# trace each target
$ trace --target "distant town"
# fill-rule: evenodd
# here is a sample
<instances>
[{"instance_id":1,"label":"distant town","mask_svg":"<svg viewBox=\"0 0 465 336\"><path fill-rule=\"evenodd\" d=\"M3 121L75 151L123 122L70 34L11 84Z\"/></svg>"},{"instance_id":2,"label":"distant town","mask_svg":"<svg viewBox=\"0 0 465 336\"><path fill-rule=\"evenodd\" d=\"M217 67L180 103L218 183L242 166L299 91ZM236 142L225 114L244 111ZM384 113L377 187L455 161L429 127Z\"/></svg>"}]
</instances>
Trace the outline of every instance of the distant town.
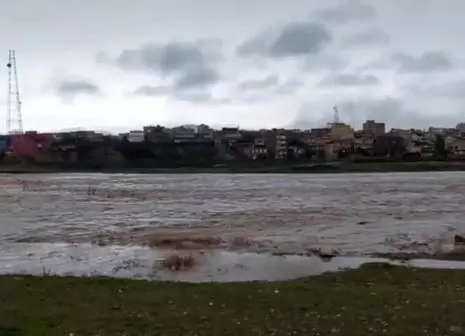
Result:
<instances>
[{"instance_id":1,"label":"distant town","mask_svg":"<svg viewBox=\"0 0 465 336\"><path fill-rule=\"evenodd\" d=\"M465 123L460 123L454 128L431 127L427 130L405 129L392 129L387 132L385 123L369 119L356 129L340 120L337 106L334 107L334 120L325 127L302 130L298 129L273 129L245 130L238 127L217 130L203 124L194 126L181 126L170 128L158 125L145 127L116 135L109 135L94 131L83 131L52 133L41 133L34 131L23 132L21 104L17 74L15 50L10 49L7 66L8 72L7 135L0 135L0 166L48 166L61 169L147 168L175 168L186 167L215 168L221 166L235 166L250 167L278 165L282 162L308 163L317 162L372 162L378 160L390 161L453 160L465 159Z\"/></svg>"},{"instance_id":2,"label":"distant town","mask_svg":"<svg viewBox=\"0 0 465 336\"><path fill-rule=\"evenodd\" d=\"M167 128L162 126L147 126L142 129L116 135L108 135L92 131L82 131L58 133L40 133L32 131L0 136L0 164L23 163L30 163L46 165L78 166L94 168L105 167L176 167L187 166L210 167L220 163L231 162L275 162L282 160L300 162L327 162L345 160L367 160L375 158L389 158L399 160L423 160L428 158L455 159L465 158L465 123L460 123L454 128L431 127L427 130L403 129L392 129L387 131L384 123L373 120L366 120L357 131L350 125L336 120L325 127L305 130L293 129L277 129L243 130L239 128L225 128L215 130L206 125Z\"/></svg>"}]
</instances>

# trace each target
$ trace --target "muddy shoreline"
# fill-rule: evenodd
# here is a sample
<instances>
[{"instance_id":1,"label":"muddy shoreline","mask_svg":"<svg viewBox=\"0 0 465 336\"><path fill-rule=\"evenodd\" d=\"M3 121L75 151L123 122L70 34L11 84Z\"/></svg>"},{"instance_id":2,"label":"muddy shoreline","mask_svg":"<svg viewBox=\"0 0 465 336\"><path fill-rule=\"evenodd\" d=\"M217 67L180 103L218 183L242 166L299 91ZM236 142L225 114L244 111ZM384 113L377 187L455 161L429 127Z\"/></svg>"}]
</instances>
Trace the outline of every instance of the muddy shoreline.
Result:
<instances>
[{"instance_id":1,"label":"muddy shoreline","mask_svg":"<svg viewBox=\"0 0 465 336\"><path fill-rule=\"evenodd\" d=\"M202 282L278 281L295 279L332 272L338 272L357 268L364 264L375 262L424 268L465 269L465 258L449 258L445 256L418 255L410 254L408 258L398 258L396 253L384 257L366 256L327 256L315 254L287 254L221 251L223 250L180 250L152 248L139 246L97 246L90 244L28 244L14 243L2 247L0 255L0 275L14 274L76 276L106 276L120 278L144 279L164 281ZM167 265L165 261L170 258L180 258L184 256L193 259L188 265L176 268L171 264Z\"/></svg>"}]
</instances>

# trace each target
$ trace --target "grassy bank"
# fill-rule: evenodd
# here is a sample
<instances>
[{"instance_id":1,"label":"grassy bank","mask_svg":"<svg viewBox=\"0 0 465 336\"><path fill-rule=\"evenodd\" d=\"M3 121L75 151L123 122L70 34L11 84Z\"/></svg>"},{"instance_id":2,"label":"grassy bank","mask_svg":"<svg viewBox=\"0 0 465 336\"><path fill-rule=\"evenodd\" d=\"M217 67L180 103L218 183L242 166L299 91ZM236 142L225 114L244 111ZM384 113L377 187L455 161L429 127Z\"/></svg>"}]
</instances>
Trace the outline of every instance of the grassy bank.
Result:
<instances>
[{"instance_id":1,"label":"grassy bank","mask_svg":"<svg viewBox=\"0 0 465 336\"><path fill-rule=\"evenodd\" d=\"M358 163L350 162L329 163L283 164L260 166L235 165L206 168L187 167L169 168L115 168L93 169L65 168L33 166L16 166L0 165L0 173L21 174L44 173L117 173L150 174L185 174L206 173L210 174L217 173L252 173L262 174L271 173L275 174L300 173L360 173L383 172L417 172L440 171L465 171L465 161L420 161L418 162L362 162Z\"/></svg>"},{"instance_id":2,"label":"grassy bank","mask_svg":"<svg viewBox=\"0 0 465 336\"><path fill-rule=\"evenodd\" d=\"M211 284L182 284L96 278L79 279L75 278L9 276L0 277L0 335L125 335L268 335L345 335L349 336L366 335L465 335L465 329L465 271L413 269L376 264L368 264L360 269L344 273L320 276L302 280L277 283Z\"/></svg>"}]
</instances>

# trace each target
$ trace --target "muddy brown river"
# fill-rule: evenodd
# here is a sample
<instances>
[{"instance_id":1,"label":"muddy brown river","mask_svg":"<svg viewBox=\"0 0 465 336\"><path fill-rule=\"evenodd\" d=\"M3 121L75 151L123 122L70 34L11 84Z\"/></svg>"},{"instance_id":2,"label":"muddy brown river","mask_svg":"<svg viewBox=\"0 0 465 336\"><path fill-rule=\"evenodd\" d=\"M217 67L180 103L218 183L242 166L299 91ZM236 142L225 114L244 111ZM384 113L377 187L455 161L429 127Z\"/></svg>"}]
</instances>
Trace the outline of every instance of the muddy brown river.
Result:
<instances>
[{"instance_id":1,"label":"muddy brown river","mask_svg":"<svg viewBox=\"0 0 465 336\"><path fill-rule=\"evenodd\" d=\"M284 264L289 260L300 265L295 256L284 259L275 254L301 254L318 248L337 252L341 259L355 256L364 258L377 253L396 252L432 253L451 244L453 233L465 233L465 172L435 172L423 173L304 175L205 174L141 175L98 174L0 175L0 272L37 272L46 270L62 273L108 272L130 256L144 259L145 269L159 258L161 251L207 251L210 269L217 269L223 262L233 264L234 255L245 260L229 277L247 279L255 277L244 273L248 262L256 269L258 264L265 265L265 255L269 256L270 263ZM319 261L310 261L308 257L303 263L312 262L313 271L322 268ZM176 274L162 277L170 279L189 276ZM222 276L210 274L211 280ZM197 274L194 278L201 279L202 275ZM276 278L270 275L261 278Z\"/></svg>"}]
</instances>

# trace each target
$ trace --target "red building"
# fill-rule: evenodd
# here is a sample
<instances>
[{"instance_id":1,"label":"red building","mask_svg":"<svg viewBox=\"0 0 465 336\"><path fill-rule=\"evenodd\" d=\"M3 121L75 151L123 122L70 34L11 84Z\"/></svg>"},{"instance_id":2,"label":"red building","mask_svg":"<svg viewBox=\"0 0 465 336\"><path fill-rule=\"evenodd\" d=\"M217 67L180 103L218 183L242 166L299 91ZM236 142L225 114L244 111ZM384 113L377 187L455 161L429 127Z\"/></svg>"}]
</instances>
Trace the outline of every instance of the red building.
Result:
<instances>
[{"instance_id":1,"label":"red building","mask_svg":"<svg viewBox=\"0 0 465 336\"><path fill-rule=\"evenodd\" d=\"M15 135L12 136L12 152L15 156L19 157L30 158L36 158L38 157L52 146L54 139L51 134L43 134L35 132L26 132L25 134Z\"/></svg>"}]
</instances>

